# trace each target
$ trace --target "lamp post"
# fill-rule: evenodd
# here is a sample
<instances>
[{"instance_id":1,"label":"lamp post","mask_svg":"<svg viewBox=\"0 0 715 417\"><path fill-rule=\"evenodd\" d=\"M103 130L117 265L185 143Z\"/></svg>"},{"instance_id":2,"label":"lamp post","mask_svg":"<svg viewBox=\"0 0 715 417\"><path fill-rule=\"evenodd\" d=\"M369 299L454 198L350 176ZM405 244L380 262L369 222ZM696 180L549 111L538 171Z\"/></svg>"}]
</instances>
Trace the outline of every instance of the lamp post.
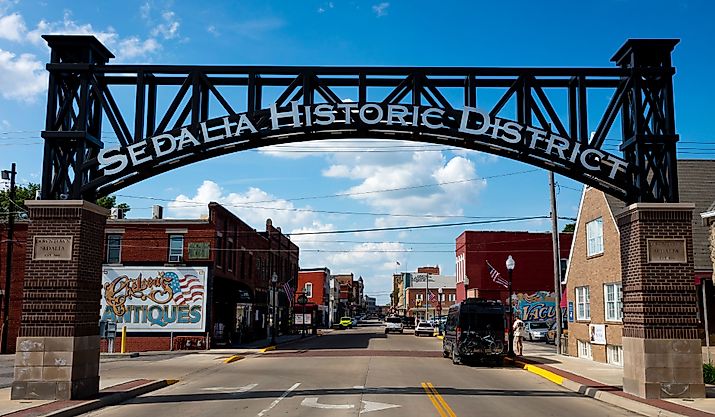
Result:
<instances>
[{"instance_id":1,"label":"lamp post","mask_svg":"<svg viewBox=\"0 0 715 417\"><path fill-rule=\"evenodd\" d=\"M508 331L508 349L509 347L508 356L514 356L513 343L513 319L512 296L512 276L513 270L515 266L515 261L511 255L509 255L506 261L506 267L508 271L509 282L508 291L509 292L508 301L509 324Z\"/></svg>"},{"instance_id":2,"label":"lamp post","mask_svg":"<svg viewBox=\"0 0 715 417\"><path fill-rule=\"evenodd\" d=\"M271 339L270 344L274 346L276 342L275 335L277 326L276 325L276 286L278 279L277 275L274 271L271 277L272 289L272 298L271 302L272 306L271 312L272 318L272 322Z\"/></svg>"},{"instance_id":3,"label":"lamp post","mask_svg":"<svg viewBox=\"0 0 715 417\"><path fill-rule=\"evenodd\" d=\"M12 270L13 242L14 236L14 222L13 205L15 197L15 186L16 164L12 163L10 171L4 169L1 173L3 180L10 180L7 211L8 211L6 258L6 276L3 297L3 318L2 329L0 337L0 352L7 353L8 349L9 329L9 315L10 293Z\"/></svg>"},{"instance_id":4,"label":"lamp post","mask_svg":"<svg viewBox=\"0 0 715 417\"><path fill-rule=\"evenodd\" d=\"M443 289L444 288L440 287L438 289L438 307L439 313L438 317L440 322L441 322L442 310L442 301Z\"/></svg>"}]
</instances>

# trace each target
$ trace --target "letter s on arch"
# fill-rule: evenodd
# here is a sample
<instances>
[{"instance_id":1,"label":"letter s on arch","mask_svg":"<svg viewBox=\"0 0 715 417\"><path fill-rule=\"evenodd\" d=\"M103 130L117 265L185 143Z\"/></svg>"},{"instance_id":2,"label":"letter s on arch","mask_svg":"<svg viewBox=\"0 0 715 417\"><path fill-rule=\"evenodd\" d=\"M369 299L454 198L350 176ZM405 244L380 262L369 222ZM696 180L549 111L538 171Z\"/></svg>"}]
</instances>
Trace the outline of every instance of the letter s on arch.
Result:
<instances>
[{"instance_id":1,"label":"letter s on arch","mask_svg":"<svg viewBox=\"0 0 715 417\"><path fill-rule=\"evenodd\" d=\"M122 171L128 166L128 161L127 156L121 153L121 149L118 147L107 149L101 150L98 156L99 167L104 169L104 175L112 175ZM117 164L116 166L112 167L110 166Z\"/></svg>"}]
</instances>

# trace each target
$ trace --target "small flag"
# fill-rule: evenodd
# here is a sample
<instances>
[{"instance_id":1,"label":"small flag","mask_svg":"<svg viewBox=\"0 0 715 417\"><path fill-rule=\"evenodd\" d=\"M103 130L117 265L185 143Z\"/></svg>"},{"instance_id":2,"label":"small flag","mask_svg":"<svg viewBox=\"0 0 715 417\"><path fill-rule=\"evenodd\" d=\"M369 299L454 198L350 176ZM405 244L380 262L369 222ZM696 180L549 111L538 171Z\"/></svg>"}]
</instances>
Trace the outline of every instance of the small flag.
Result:
<instances>
[{"instance_id":1,"label":"small flag","mask_svg":"<svg viewBox=\"0 0 715 417\"><path fill-rule=\"evenodd\" d=\"M430 291L429 294L429 300L430 302L434 302L436 301L436 297L432 291Z\"/></svg>"},{"instance_id":2,"label":"small flag","mask_svg":"<svg viewBox=\"0 0 715 417\"><path fill-rule=\"evenodd\" d=\"M287 296L287 297L291 304L293 303L294 295L294 294L293 290L288 282L286 282L283 284L283 288Z\"/></svg>"},{"instance_id":3,"label":"small flag","mask_svg":"<svg viewBox=\"0 0 715 417\"><path fill-rule=\"evenodd\" d=\"M396 265L399 266L401 265L400 262L396 261Z\"/></svg>"},{"instance_id":4,"label":"small flag","mask_svg":"<svg viewBox=\"0 0 715 417\"><path fill-rule=\"evenodd\" d=\"M509 284L507 280L504 279L496 269L492 267L490 263L487 261L487 265L489 274L493 281L498 284L504 286L502 287L508 288Z\"/></svg>"}]
</instances>

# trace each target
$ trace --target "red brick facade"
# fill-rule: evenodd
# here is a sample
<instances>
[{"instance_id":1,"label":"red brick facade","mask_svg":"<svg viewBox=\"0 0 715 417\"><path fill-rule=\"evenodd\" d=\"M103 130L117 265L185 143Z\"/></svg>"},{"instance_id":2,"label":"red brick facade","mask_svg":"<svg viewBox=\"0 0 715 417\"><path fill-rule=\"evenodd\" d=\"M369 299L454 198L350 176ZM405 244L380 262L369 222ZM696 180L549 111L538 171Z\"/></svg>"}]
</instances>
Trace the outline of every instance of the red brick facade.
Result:
<instances>
[{"instance_id":1,"label":"red brick facade","mask_svg":"<svg viewBox=\"0 0 715 417\"><path fill-rule=\"evenodd\" d=\"M516 263L513 273L513 293L531 294L540 291L554 291L553 255L552 237L550 233L515 232L465 231L456 239L457 278L457 300L461 302L467 297L464 282L465 275L468 279L468 289L476 289L476 296L483 298L506 300L508 296L508 290L492 280L487 268L487 261L499 272L504 279L508 280L508 272L505 266L507 256L512 255ZM569 233L560 233L560 259L567 259L570 250L573 235Z\"/></svg>"}]
</instances>

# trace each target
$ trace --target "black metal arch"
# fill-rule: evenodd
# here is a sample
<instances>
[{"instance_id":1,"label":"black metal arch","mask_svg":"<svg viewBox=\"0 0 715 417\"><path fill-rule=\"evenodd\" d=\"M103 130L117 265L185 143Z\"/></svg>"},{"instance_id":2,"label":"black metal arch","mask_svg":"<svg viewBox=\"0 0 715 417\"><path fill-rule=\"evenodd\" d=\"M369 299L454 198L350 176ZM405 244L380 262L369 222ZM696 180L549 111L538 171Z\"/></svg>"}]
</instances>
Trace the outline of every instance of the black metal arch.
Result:
<instances>
[{"instance_id":1,"label":"black metal arch","mask_svg":"<svg viewBox=\"0 0 715 417\"><path fill-rule=\"evenodd\" d=\"M619 67L607 68L458 68L422 67L276 67L107 65L113 55L92 36L44 36L52 50L46 127L42 133L45 143L42 195L44 199L69 198L92 199L178 167L228 153L277 144L334 138L381 138L433 143L477 150L518 160L553 171L595 187L629 202L678 202L672 78L674 71L669 57L678 40L628 40L612 59ZM489 89L499 89L500 99L483 111L492 123L514 122L523 138L520 142L500 140L496 127L482 131L478 120L468 130L459 130L464 115L477 106L477 93ZM613 93L606 109L598 114L598 125L588 125L588 92L606 89ZM388 118L374 119L376 115L402 106L418 117L410 123L388 123ZM621 127L620 156L604 151L604 143L619 115ZM155 138L163 135L165 143L175 143L180 136L196 138L183 149L163 154ZM295 105L301 113L301 123L273 123L271 114L289 111ZM119 171L106 158L114 156L137 159L136 151L150 162L134 163ZM337 121L320 125L309 121L322 106L329 106ZM103 150L102 121L109 123L118 143L115 149ZM252 124L241 135L221 140L209 140L219 132L233 130L241 123ZM114 98L117 87L132 87L134 94L129 105ZM417 121L427 108L435 109L430 120L444 124L439 129ZM573 159L554 151L554 139L569 144ZM563 118L553 105L561 93L569 113ZM348 124L345 118L365 107L369 123L353 114ZM577 152L590 151L588 164L578 159ZM586 167L601 164L603 169L595 171ZM168 105L162 107L160 97L167 98ZM529 141L535 134L542 139ZM615 163L619 169L608 170Z\"/></svg>"}]
</instances>

